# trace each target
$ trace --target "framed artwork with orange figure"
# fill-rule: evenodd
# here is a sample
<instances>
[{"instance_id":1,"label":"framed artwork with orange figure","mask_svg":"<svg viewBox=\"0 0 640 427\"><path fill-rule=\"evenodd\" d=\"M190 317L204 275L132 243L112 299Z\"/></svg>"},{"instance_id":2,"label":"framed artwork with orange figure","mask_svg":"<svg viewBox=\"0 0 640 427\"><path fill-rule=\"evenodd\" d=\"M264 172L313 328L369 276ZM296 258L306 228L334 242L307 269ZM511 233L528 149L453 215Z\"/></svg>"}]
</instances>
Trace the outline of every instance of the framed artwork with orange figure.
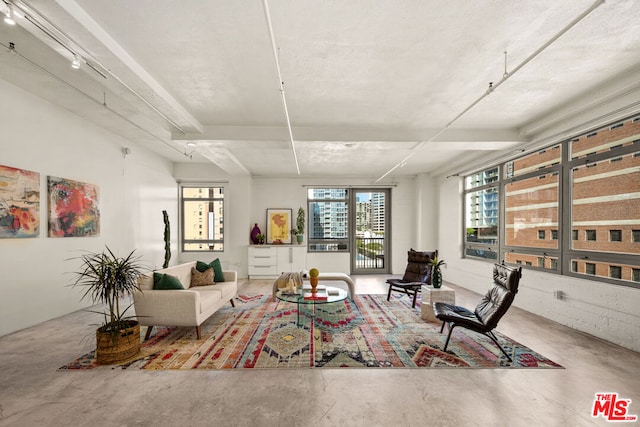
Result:
<instances>
[{"instance_id":1,"label":"framed artwork with orange figure","mask_svg":"<svg viewBox=\"0 0 640 427\"><path fill-rule=\"evenodd\" d=\"M266 244L291 244L292 239L291 234L291 229L292 209L281 209L269 208L267 211L267 218L266 222L267 226L266 235Z\"/></svg>"}]
</instances>

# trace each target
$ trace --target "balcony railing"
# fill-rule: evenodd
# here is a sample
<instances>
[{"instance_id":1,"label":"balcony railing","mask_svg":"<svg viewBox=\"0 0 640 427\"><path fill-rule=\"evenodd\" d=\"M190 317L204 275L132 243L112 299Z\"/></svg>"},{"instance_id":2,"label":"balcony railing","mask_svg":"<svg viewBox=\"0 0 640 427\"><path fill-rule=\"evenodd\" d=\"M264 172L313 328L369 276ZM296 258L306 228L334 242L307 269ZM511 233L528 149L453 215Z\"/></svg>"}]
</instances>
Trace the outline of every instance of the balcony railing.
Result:
<instances>
[{"instance_id":1,"label":"balcony railing","mask_svg":"<svg viewBox=\"0 0 640 427\"><path fill-rule=\"evenodd\" d=\"M384 237L374 238L366 238L356 237L356 248L357 252L356 259L356 269L384 269Z\"/></svg>"}]
</instances>

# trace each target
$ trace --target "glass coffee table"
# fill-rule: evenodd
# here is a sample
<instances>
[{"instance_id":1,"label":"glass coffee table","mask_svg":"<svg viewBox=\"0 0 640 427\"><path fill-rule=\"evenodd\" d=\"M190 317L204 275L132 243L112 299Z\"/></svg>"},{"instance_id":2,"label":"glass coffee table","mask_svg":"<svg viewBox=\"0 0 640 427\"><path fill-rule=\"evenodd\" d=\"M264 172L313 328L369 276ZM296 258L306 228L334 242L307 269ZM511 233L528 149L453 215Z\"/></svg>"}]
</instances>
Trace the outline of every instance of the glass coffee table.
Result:
<instances>
[{"instance_id":1,"label":"glass coffee table","mask_svg":"<svg viewBox=\"0 0 640 427\"><path fill-rule=\"evenodd\" d=\"M312 310L312 317L315 317L315 306L321 304L329 304L344 301L347 297L347 291L336 287L326 286L319 286L315 294L311 294L310 289L304 288L295 294L291 294L281 289L276 291L276 298L282 301L296 304L297 312L297 326L301 326L300 319L300 315L301 307L307 306L311 306Z\"/></svg>"}]
</instances>

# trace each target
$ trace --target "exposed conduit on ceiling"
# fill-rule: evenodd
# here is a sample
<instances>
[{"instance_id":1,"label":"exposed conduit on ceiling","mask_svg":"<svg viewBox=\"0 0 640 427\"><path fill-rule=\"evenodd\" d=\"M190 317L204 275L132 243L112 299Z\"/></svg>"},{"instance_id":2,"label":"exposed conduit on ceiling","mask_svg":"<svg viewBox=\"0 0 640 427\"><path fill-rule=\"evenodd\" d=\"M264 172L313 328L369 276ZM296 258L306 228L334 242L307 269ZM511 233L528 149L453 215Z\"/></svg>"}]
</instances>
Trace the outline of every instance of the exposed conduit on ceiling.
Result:
<instances>
[{"instance_id":1,"label":"exposed conduit on ceiling","mask_svg":"<svg viewBox=\"0 0 640 427\"><path fill-rule=\"evenodd\" d=\"M26 20L30 22L33 26L73 55L79 55L89 67L106 79L105 73L104 73L96 67L99 67L120 84L128 91L145 104L170 125L186 136L186 131L173 120L155 106L143 96L120 78L111 70L101 63L86 50L65 33L53 24L41 13L32 6L22 1L10 0L3 0L6 4L10 4L19 9L25 16ZM81 54L77 51L82 50Z\"/></svg>"},{"instance_id":2,"label":"exposed conduit on ceiling","mask_svg":"<svg viewBox=\"0 0 640 427\"><path fill-rule=\"evenodd\" d=\"M490 83L487 91L478 98L450 121L438 132L426 141L421 142L413 148L412 152L374 182L376 184L398 168L404 166L408 160L416 154L426 143L431 142L441 135L459 119L500 86L541 53L553 43L606 1L604 0L596 0L593 4L540 47L514 68L510 73L505 70L504 76L496 84Z\"/></svg>"},{"instance_id":3,"label":"exposed conduit on ceiling","mask_svg":"<svg viewBox=\"0 0 640 427\"><path fill-rule=\"evenodd\" d=\"M272 48L274 59L276 65L279 89L282 97L282 101L288 130L291 148L295 163L297 174L300 175L300 169L297 156L288 109L284 89L284 83L282 78L275 39L267 0L263 0L263 2Z\"/></svg>"},{"instance_id":4,"label":"exposed conduit on ceiling","mask_svg":"<svg viewBox=\"0 0 640 427\"><path fill-rule=\"evenodd\" d=\"M160 137L152 133L148 130L139 125L124 115L107 105L105 92L103 92L103 100L101 101L55 74L24 55L11 43L8 46L1 42L0 45L35 68L48 75L99 105L126 122L177 152L190 158L190 156L182 152L174 146Z\"/></svg>"}]
</instances>

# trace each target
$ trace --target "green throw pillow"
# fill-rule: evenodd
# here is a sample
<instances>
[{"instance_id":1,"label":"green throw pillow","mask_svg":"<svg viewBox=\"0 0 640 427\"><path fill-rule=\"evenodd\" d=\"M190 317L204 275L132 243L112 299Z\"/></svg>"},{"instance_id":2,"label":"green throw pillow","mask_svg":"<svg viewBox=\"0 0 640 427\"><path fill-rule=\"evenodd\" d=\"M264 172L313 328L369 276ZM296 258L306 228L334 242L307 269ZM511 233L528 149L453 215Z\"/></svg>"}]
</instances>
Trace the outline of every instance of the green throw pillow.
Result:
<instances>
[{"instance_id":1,"label":"green throw pillow","mask_svg":"<svg viewBox=\"0 0 640 427\"><path fill-rule=\"evenodd\" d=\"M213 268L214 272L214 282L218 283L219 282L224 282L224 276L220 261L217 257L215 260L208 264L201 261L196 261L196 268L199 272L203 272L209 268Z\"/></svg>"},{"instance_id":2,"label":"green throw pillow","mask_svg":"<svg viewBox=\"0 0 640 427\"><path fill-rule=\"evenodd\" d=\"M184 288L180 281L177 277L165 274L154 273L154 285L153 290L167 290L174 289L183 290ZM159 276L157 283L156 281L156 276Z\"/></svg>"},{"instance_id":3,"label":"green throw pillow","mask_svg":"<svg viewBox=\"0 0 640 427\"><path fill-rule=\"evenodd\" d=\"M208 264L201 261L197 261L196 264L196 270L197 270L202 273L203 272L212 267L212 266Z\"/></svg>"}]
</instances>

